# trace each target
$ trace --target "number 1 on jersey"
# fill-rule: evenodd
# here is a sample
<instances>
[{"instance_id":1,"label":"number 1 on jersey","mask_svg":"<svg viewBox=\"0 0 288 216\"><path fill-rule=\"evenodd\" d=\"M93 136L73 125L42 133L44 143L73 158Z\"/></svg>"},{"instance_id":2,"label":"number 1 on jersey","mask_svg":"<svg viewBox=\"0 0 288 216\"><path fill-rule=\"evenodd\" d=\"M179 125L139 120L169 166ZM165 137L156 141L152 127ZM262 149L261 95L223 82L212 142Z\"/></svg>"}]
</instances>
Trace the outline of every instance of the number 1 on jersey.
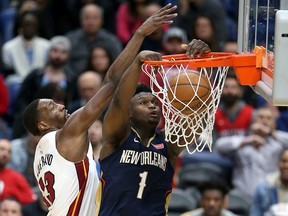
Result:
<instances>
[{"instance_id":1,"label":"number 1 on jersey","mask_svg":"<svg viewBox=\"0 0 288 216\"><path fill-rule=\"evenodd\" d=\"M145 171L139 174L139 175L141 179L139 185L137 196L138 199L142 199L143 192L146 185L146 181L148 173L149 172Z\"/></svg>"}]
</instances>

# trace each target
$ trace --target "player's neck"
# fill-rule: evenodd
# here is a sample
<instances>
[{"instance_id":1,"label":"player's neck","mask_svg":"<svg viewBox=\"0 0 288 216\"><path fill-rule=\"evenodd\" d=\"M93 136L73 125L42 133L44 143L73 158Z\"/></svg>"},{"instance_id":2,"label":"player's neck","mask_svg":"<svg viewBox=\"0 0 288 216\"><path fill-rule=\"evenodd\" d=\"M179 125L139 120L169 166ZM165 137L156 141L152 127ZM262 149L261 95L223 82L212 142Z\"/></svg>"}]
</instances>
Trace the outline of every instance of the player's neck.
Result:
<instances>
[{"instance_id":1,"label":"player's neck","mask_svg":"<svg viewBox=\"0 0 288 216\"><path fill-rule=\"evenodd\" d=\"M142 128L134 126L132 126L132 128L137 134L141 140L143 144L148 144L148 142L151 138L152 137L155 135L155 129L145 129L145 130Z\"/></svg>"}]
</instances>

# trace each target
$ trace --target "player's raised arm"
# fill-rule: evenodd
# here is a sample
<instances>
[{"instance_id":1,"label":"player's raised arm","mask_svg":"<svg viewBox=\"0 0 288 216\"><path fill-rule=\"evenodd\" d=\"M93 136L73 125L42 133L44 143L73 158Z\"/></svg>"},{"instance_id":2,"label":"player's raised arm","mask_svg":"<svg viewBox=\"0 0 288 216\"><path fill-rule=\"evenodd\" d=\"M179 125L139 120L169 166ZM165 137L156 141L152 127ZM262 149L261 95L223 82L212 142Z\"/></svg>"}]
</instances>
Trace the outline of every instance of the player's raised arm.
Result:
<instances>
[{"instance_id":1,"label":"player's raised arm","mask_svg":"<svg viewBox=\"0 0 288 216\"><path fill-rule=\"evenodd\" d=\"M69 125L66 125L65 130L69 130L69 135L72 129L74 135L80 134L86 131L99 115L110 101L111 97L115 90L121 77L126 69L131 65L134 59L138 53L143 41L146 36L150 34L158 28L166 24L171 24L173 20L170 20L178 15L172 12L176 10L176 6L171 7L171 4L168 4L146 20L137 30L125 48L110 67L104 79L103 87L87 104L84 108L80 110L81 112L74 116L69 118ZM74 122L77 123L77 127L74 127Z\"/></svg>"},{"instance_id":2,"label":"player's raised arm","mask_svg":"<svg viewBox=\"0 0 288 216\"><path fill-rule=\"evenodd\" d=\"M137 56L132 64L127 70L124 74L121 80L115 93L111 103L105 116L103 125L103 129L104 145L100 157L102 159L113 152L126 139L130 132L129 116L130 118L130 102L135 92L141 72L141 67L145 59L146 60L161 60L161 56L160 53L151 51L142 51ZM141 102L145 104L145 101Z\"/></svg>"},{"instance_id":3,"label":"player's raised arm","mask_svg":"<svg viewBox=\"0 0 288 216\"><path fill-rule=\"evenodd\" d=\"M176 10L177 6L172 6L168 4L146 20L137 30L125 48L110 67L104 80L102 88L98 92L85 106L74 113L70 117L62 130L59 131L58 136L59 140L57 140L58 150L64 154L70 157L74 143L79 152L85 152L87 147L85 144L81 145L78 143L83 143L83 139L86 139L87 130L99 116L111 100L118 83L124 72L131 64L136 56L145 37L163 25L172 23L171 19L177 16L177 14L172 12ZM71 140L75 141L75 139L82 141L76 142L71 142ZM66 149L68 145L70 149Z\"/></svg>"}]
</instances>

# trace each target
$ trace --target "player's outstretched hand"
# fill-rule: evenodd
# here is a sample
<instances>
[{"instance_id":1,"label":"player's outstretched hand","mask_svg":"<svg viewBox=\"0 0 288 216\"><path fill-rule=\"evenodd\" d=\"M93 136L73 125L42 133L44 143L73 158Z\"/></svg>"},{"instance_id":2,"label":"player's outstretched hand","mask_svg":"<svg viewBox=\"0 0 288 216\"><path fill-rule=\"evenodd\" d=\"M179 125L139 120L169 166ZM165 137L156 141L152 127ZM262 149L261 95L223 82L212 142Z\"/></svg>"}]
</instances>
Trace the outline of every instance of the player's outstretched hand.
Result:
<instances>
[{"instance_id":1,"label":"player's outstretched hand","mask_svg":"<svg viewBox=\"0 0 288 216\"><path fill-rule=\"evenodd\" d=\"M145 51L141 51L138 55L138 58L141 63L142 63L146 60L157 61L161 61L162 59L162 55L160 53L152 51L147 50L143 50Z\"/></svg>"},{"instance_id":2,"label":"player's outstretched hand","mask_svg":"<svg viewBox=\"0 0 288 216\"><path fill-rule=\"evenodd\" d=\"M139 27L137 31L145 36L149 35L150 34L156 30L158 28L166 24L171 24L174 22L171 20L177 16L177 13L171 13L177 9L177 6L172 6L170 2L169 4L168 4L160 9L160 10L151 16Z\"/></svg>"},{"instance_id":3,"label":"player's outstretched hand","mask_svg":"<svg viewBox=\"0 0 288 216\"><path fill-rule=\"evenodd\" d=\"M187 45L188 44L182 44L181 47L186 50L186 54L190 56L192 59L197 53L200 56L204 53L210 52L211 51L208 45L204 42L200 40L194 39Z\"/></svg>"}]
</instances>

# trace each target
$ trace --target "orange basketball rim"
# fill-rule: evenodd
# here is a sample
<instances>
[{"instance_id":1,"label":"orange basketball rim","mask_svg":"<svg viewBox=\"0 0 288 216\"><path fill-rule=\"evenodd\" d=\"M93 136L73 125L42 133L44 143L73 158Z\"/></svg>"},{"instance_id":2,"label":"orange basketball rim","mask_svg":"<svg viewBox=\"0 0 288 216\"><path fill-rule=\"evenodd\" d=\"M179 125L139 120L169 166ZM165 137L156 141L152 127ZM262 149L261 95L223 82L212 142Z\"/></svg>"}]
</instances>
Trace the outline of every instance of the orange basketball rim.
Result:
<instances>
[{"instance_id":1,"label":"orange basketball rim","mask_svg":"<svg viewBox=\"0 0 288 216\"><path fill-rule=\"evenodd\" d=\"M200 57L196 56L192 59L185 54L168 55L161 57L164 59L161 61L154 61L146 60L144 63L153 66L171 66L175 64L185 64L195 68L231 66L234 67L238 80L241 85L255 85L261 78L261 71L265 73L273 79L273 71L265 66L264 60L266 56L266 49L261 46L256 46L253 52L239 53L213 52L205 53Z\"/></svg>"}]
</instances>

